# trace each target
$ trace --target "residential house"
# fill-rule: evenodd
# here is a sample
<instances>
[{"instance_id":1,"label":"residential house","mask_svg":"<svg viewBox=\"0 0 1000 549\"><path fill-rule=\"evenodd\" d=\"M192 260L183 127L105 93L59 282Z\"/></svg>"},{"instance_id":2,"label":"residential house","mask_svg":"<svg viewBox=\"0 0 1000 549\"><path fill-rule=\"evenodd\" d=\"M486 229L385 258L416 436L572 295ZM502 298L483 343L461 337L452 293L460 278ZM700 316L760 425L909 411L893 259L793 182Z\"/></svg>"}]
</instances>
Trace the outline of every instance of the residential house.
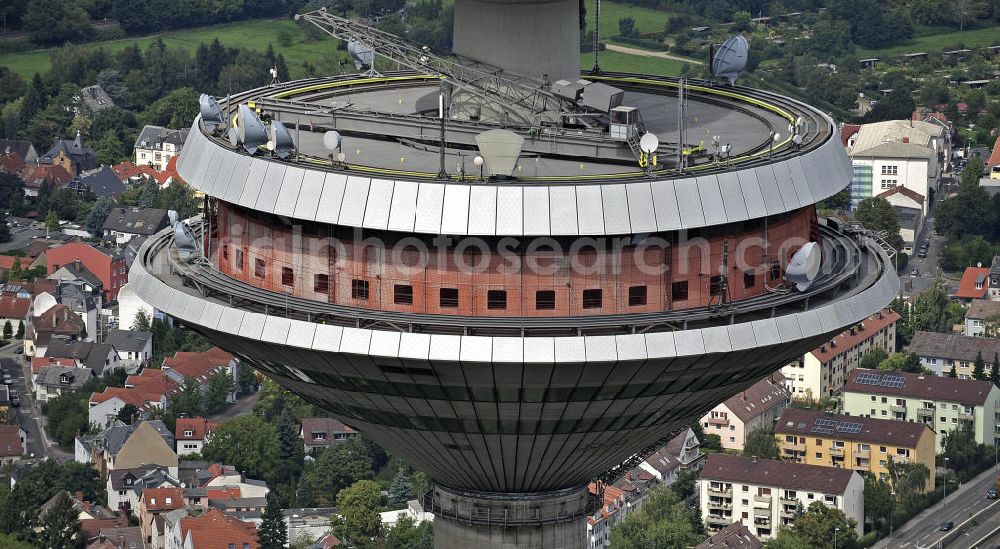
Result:
<instances>
[{"instance_id":1,"label":"residential house","mask_svg":"<svg viewBox=\"0 0 1000 549\"><path fill-rule=\"evenodd\" d=\"M996 255L993 259L989 273L989 287L988 298L992 301L1000 301L1000 255Z\"/></svg>"},{"instance_id":2,"label":"residential house","mask_svg":"<svg viewBox=\"0 0 1000 549\"><path fill-rule=\"evenodd\" d=\"M300 433L306 453L318 452L333 444L354 436L358 434L354 429L333 418L302 418Z\"/></svg>"},{"instance_id":3,"label":"residential house","mask_svg":"<svg viewBox=\"0 0 1000 549\"><path fill-rule=\"evenodd\" d=\"M612 485L607 484L602 481L591 482L588 488L591 494L602 499L602 505L593 512L587 519L587 546L592 549L611 546L610 535L612 528L622 522L627 516L641 507L653 479L651 475L644 481L637 481L633 475L637 473L649 475L643 471L636 469Z\"/></svg>"},{"instance_id":4,"label":"residential house","mask_svg":"<svg viewBox=\"0 0 1000 549\"><path fill-rule=\"evenodd\" d=\"M226 373L234 380L239 378L238 374L239 362L234 356L214 346L210 350L203 352L178 352L172 357L166 357L163 362L162 367L163 372L174 380L179 385L183 386L187 377L196 380L201 386L203 392L207 391L210 378L217 373ZM235 402L237 393L235 389L227 395L226 402Z\"/></svg>"},{"instance_id":5,"label":"residential house","mask_svg":"<svg viewBox=\"0 0 1000 549\"><path fill-rule=\"evenodd\" d=\"M186 507L182 489L175 487L164 487L162 488L151 488L144 490L140 499L139 510L139 526L145 542L156 547L164 547L164 541L162 537L164 530L163 514Z\"/></svg>"},{"instance_id":6,"label":"residential house","mask_svg":"<svg viewBox=\"0 0 1000 549\"><path fill-rule=\"evenodd\" d=\"M49 291L36 294L31 304L30 316L36 316L40 315L50 308L60 304L65 306L84 321L84 325L88 335L95 335L100 332L99 321L102 306L101 291L99 286L94 286L93 281L80 278L69 278L73 275L66 275L68 269L64 266L50 277L65 275L68 281L57 281L56 287ZM90 276L89 272L80 272L85 275Z\"/></svg>"},{"instance_id":7,"label":"residential house","mask_svg":"<svg viewBox=\"0 0 1000 549\"><path fill-rule=\"evenodd\" d=\"M318 539L330 530L330 524L337 511L333 506L323 508L291 508L282 510L286 531L287 539L291 540L300 539ZM426 512L417 500L409 500L405 510L396 512L395 520L398 521L399 515L405 515L413 519L416 524L433 520L433 513ZM384 525L387 518L382 518Z\"/></svg>"},{"instance_id":8,"label":"residential house","mask_svg":"<svg viewBox=\"0 0 1000 549\"><path fill-rule=\"evenodd\" d=\"M149 320L157 318L169 323L169 318L157 309L145 301L135 293L130 284L126 283L120 289L117 297L118 305L118 325L123 328L128 329L135 325L136 320L140 311L143 311ZM129 243L130 246L139 239L134 237Z\"/></svg>"},{"instance_id":9,"label":"residential house","mask_svg":"<svg viewBox=\"0 0 1000 549\"><path fill-rule=\"evenodd\" d=\"M146 365L153 355L153 338L151 332L128 330L110 329L104 339L105 342L113 346L118 354L119 364L130 372L134 372L138 367Z\"/></svg>"},{"instance_id":10,"label":"residential house","mask_svg":"<svg viewBox=\"0 0 1000 549\"><path fill-rule=\"evenodd\" d=\"M90 542L86 549L148 549L149 546L143 541L141 530L138 526L133 527L111 528L101 528L97 536L90 538Z\"/></svg>"},{"instance_id":11,"label":"residential house","mask_svg":"<svg viewBox=\"0 0 1000 549\"><path fill-rule=\"evenodd\" d=\"M100 426L108 426L117 419L120 412L126 405L130 404L136 408L138 417L147 417L149 412L155 409L165 409L170 398L178 389L178 385L174 381L157 370L153 369L143 371L142 375L131 375L127 378L125 387L107 387L104 391L93 393L90 398L88 411L90 423Z\"/></svg>"},{"instance_id":12,"label":"residential house","mask_svg":"<svg viewBox=\"0 0 1000 549\"><path fill-rule=\"evenodd\" d=\"M723 448L730 450L743 450L747 434L759 428L772 429L779 414L790 403L791 393L785 386L785 379L779 372L762 379L747 389L734 395L705 414L701 420L705 433L719 435Z\"/></svg>"},{"instance_id":13,"label":"residential house","mask_svg":"<svg viewBox=\"0 0 1000 549\"><path fill-rule=\"evenodd\" d=\"M180 488L184 489L184 485L174 476L170 474L168 468L157 465L148 465L140 467L110 471L106 482L109 508L138 517L142 495L146 489L161 488ZM191 502L185 499L187 505Z\"/></svg>"},{"instance_id":14,"label":"residential house","mask_svg":"<svg viewBox=\"0 0 1000 549\"><path fill-rule=\"evenodd\" d=\"M75 460L82 463L90 463L99 471L102 480L106 480L110 471L135 468L148 465L159 465L165 467L170 475L176 479L178 472L178 461L172 432L159 420L141 420L128 425L118 422L98 434L76 437Z\"/></svg>"},{"instance_id":15,"label":"residential house","mask_svg":"<svg viewBox=\"0 0 1000 549\"><path fill-rule=\"evenodd\" d=\"M967 267L964 271L954 297L967 305L972 301L986 299L990 291L990 268L986 267Z\"/></svg>"},{"instance_id":16,"label":"residential house","mask_svg":"<svg viewBox=\"0 0 1000 549\"><path fill-rule=\"evenodd\" d=\"M119 251L78 242L72 242L46 249L47 273L51 275L63 266L79 260L87 270L95 275L100 280L103 291L103 301L108 302L116 299L119 290L127 281L127 272L124 255Z\"/></svg>"},{"instance_id":17,"label":"residential house","mask_svg":"<svg viewBox=\"0 0 1000 549\"><path fill-rule=\"evenodd\" d=\"M938 451L943 450L944 434L970 423L977 442L989 445L1000 444L1000 391L992 382L933 376L903 372L884 372L860 369L853 372L844 389L842 407L845 414L924 423L936 432Z\"/></svg>"},{"instance_id":18,"label":"residential house","mask_svg":"<svg viewBox=\"0 0 1000 549\"><path fill-rule=\"evenodd\" d=\"M963 334L967 336L976 337L981 337L986 336L995 338L1000 337L1000 301L995 301L983 299L974 299L970 304L966 312ZM988 319L992 320L993 324L988 326ZM990 334L986 333L988 329L992 330Z\"/></svg>"},{"instance_id":19,"label":"residential house","mask_svg":"<svg viewBox=\"0 0 1000 549\"><path fill-rule=\"evenodd\" d=\"M0 151L0 173L19 176L22 171L29 165L15 152L11 152L3 153L1 148Z\"/></svg>"},{"instance_id":20,"label":"residential house","mask_svg":"<svg viewBox=\"0 0 1000 549\"><path fill-rule=\"evenodd\" d=\"M698 484L700 512L709 533L713 534L735 522L741 523L760 539L765 541L774 537L779 529L794 524L799 507L808 508L814 501L841 510L847 518L855 520L858 536L862 535L864 522L864 481L861 475L851 469L842 469L724 454L712 454L708 458Z\"/></svg>"},{"instance_id":21,"label":"residential house","mask_svg":"<svg viewBox=\"0 0 1000 549\"><path fill-rule=\"evenodd\" d=\"M667 444L653 452L638 464L638 468L649 473L657 480L668 485L675 483L678 473L683 471L699 469L703 464L705 456L700 450L700 442L694 432L689 428L679 433L669 440Z\"/></svg>"},{"instance_id":22,"label":"residential house","mask_svg":"<svg viewBox=\"0 0 1000 549\"><path fill-rule=\"evenodd\" d=\"M85 144L80 132L78 131L75 139L71 140L57 139L51 149L38 158L38 164L60 166L73 177L84 171L98 167L97 156L93 149Z\"/></svg>"},{"instance_id":23,"label":"residential house","mask_svg":"<svg viewBox=\"0 0 1000 549\"><path fill-rule=\"evenodd\" d=\"M19 425L15 425L0 424L0 463L7 464L19 460L28 453L26 441L26 433Z\"/></svg>"},{"instance_id":24,"label":"residential house","mask_svg":"<svg viewBox=\"0 0 1000 549\"><path fill-rule=\"evenodd\" d=\"M79 177L80 192L88 192L97 197L118 198L124 191L126 186L111 167L102 165L98 168L81 173Z\"/></svg>"},{"instance_id":25,"label":"residential house","mask_svg":"<svg viewBox=\"0 0 1000 549\"><path fill-rule=\"evenodd\" d=\"M889 307L872 315L862 322L850 327L812 351L804 355L802 359L784 366L781 370L792 392L792 398L805 400L829 398L841 389L848 374L859 365L864 355L873 350L880 349L889 354L896 352L896 324L901 316Z\"/></svg>"},{"instance_id":26,"label":"residential house","mask_svg":"<svg viewBox=\"0 0 1000 549\"><path fill-rule=\"evenodd\" d=\"M93 378L94 374L91 370L73 367L57 366L49 366L42 369L33 384L33 391L35 400L40 403L44 403L57 397L65 392L80 390L86 382Z\"/></svg>"},{"instance_id":27,"label":"residential house","mask_svg":"<svg viewBox=\"0 0 1000 549\"><path fill-rule=\"evenodd\" d=\"M888 466L889 459L897 463L922 463L931 471L935 471L936 434L924 423L882 419L873 417L833 414L820 411L788 408L782 413L775 430L781 458L805 464L852 469L893 483ZM924 491L934 491L935 478L929 478Z\"/></svg>"},{"instance_id":28,"label":"residential house","mask_svg":"<svg viewBox=\"0 0 1000 549\"><path fill-rule=\"evenodd\" d=\"M16 153L25 163L33 163L37 161L38 157L37 153L32 143L26 140L20 140L0 139L0 154Z\"/></svg>"},{"instance_id":29,"label":"residential house","mask_svg":"<svg viewBox=\"0 0 1000 549\"><path fill-rule=\"evenodd\" d=\"M764 545L742 522L734 522L710 536L705 540L696 546L695 549L761 549Z\"/></svg>"},{"instance_id":30,"label":"residential house","mask_svg":"<svg viewBox=\"0 0 1000 549\"><path fill-rule=\"evenodd\" d=\"M886 199L896 212L900 228L899 232L904 244L904 249L910 254L914 248L914 244L922 228L930 206L925 196L907 187L901 186L895 186L878 193L877 196Z\"/></svg>"},{"instance_id":31,"label":"residential house","mask_svg":"<svg viewBox=\"0 0 1000 549\"><path fill-rule=\"evenodd\" d=\"M986 160L984 164L988 177L992 179L1000 179L1000 136L998 136L995 141L991 154Z\"/></svg>"},{"instance_id":32,"label":"residential house","mask_svg":"<svg viewBox=\"0 0 1000 549\"><path fill-rule=\"evenodd\" d=\"M50 358L67 359L73 359L76 363L76 367L89 369L96 376L100 376L120 368L117 351L112 344L73 340L61 336L52 338L46 351L46 356Z\"/></svg>"},{"instance_id":33,"label":"residential house","mask_svg":"<svg viewBox=\"0 0 1000 549\"><path fill-rule=\"evenodd\" d=\"M178 155L182 148L189 132L188 128L177 130L158 126L146 125L141 131L134 145L135 165L148 165L159 171L165 170L170 159Z\"/></svg>"},{"instance_id":34,"label":"residential house","mask_svg":"<svg viewBox=\"0 0 1000 549\"><path fill-rule=\"evenodd\" d=\"M18 174L23 184L24 193L26 197L37 197L40 190L43 184L47 184L53 189L60 189L65 187L73 181L74 174L63 167L59 165L51 165L27 164Z\"/></svg>"},{"instance_id":35,"label":"residential house","mask_svg":"<svg viewBox=\"0 0 1000 549\"><path fill-rule=\"evenodd\" d=\"M199 516L194 517L190 516L179 519L171 530L164 535L169 541L166 546L171 549L257 549L259 545L257 539L257 528L251 523L241 521L217 509L210 509Z\"/></svg>"},{"instance_id":36,"label":"residential house","mask_svg":"<svg viewBox=\"0 0 1000 549\"><path fill-rule=\"evenodd\" d=\"M168 227L170 222L167 210L156 208L124 207L116 207L111 209L103 227L104 236L114 241L116 245L121 246L137 236L150 236Z\"/></svg>"},{"instance_id":37,"label":"residential house","mask_svg":"<svg viewBox=\"0 0 1000 549\"><path fill-rule=\"evenodd\" d=\"M177 418L175 430L176 450L178 456L194 453L200 453L205 444L210 437L212 432L218 427L217 423L209 421L201 417L194 418Z\"/></svg>"},{"instance_id":38,"label":"residential house","mask_svg":"<svg viewBox=\"0 0 1000 549\"><path fill-rule=\"evenodd\" d=\"M44 356L52 340L64 337L73 340L81 340L87 337L85 321L73 312L66 305L58 304L47 309L39 315L30 317L24 340L24 352L27 357Z\"/></svg>"},{"instance_id":39,"label":"residential house","mask_svg":"<svg viewBox=\"0 0 1000 549\"><path fill-rule=\"evenodd\" d=\"M916 331L905 352L916 354L920 359L921 365L939 376L949 375L953 368L958 379L972 379L976 358L982 356L985 366L985 370L989 371L1000 353L1000 339L923 331Z\"/></svg>"},{"instance_id":40,"label":"residential house","mask_svg":"<svg viewBox=\"0 0 1000 549\"><path fill-rule=\"evenodd\" d=\"M12 333L17 333L19 326L24 324L28 317L28 312L31 305L31 299L10 294L4 293L0 295L0 330L9 321L12 327Z\"/></svg>"}]
</instances>

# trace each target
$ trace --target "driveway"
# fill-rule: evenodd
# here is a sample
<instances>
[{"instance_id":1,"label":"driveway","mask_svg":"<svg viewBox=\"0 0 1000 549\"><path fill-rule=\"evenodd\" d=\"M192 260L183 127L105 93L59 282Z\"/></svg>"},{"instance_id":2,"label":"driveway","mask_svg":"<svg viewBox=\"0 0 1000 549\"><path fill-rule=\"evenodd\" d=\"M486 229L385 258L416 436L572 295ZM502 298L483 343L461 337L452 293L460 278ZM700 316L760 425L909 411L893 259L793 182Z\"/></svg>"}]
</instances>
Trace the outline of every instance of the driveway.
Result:
<instances>
[{"instance_id":1,"label":"driveway","mask_svg":"<svg viewBox=\"0 0 1000 549\"><path fill-rule=\"evenodd\" d=\"M606 50L614 51L631 55L660 58L674 60L688 63L694 65L704 65L702 61L692 59L669 54L666 52L647 50L635 48L616 44L606 43Z\"/></svg>"}]
</instances>

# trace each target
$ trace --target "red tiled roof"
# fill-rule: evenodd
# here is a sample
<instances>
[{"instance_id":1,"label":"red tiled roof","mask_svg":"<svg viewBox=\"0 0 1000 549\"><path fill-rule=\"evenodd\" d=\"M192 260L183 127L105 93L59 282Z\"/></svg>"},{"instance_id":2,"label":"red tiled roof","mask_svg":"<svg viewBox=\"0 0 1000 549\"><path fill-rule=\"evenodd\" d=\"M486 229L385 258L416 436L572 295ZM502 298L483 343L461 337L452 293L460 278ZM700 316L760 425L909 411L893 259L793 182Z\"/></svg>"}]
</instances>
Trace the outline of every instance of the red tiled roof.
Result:
<instances>
[{"instance_id":1,"label":"red tiled roof","mask_svg":"<svg viewBox=\"0 0 1000 549\"><path fill-rule=\"evenodd\" d=\"M624 502L624 492L620 489L612 485L607 484L603 484L604 494L604 499L602 507L588 518L588 524L593 525L606 519L619 511ZM591 494L598 494L599 485L595 482L591 482L588 487Z\"/></svg>"},{"instance_id":2,"label":"red tiled roof","mask_svg":"<svg viewBox=\"0 0 1000 549\"><path fill-rule=\"evenodd\" d=\"M162 488L148 488L143 491L142 498L142 505L149 511L168 511L178 509L185 506L184 505L182 488L168 487ZM170 498L170 504L166 503L167 498Z\"/></svg>"},{"instance_id":3,"label":"red tiled roof","mask_svg":"<svg viewBox=\"0 0 1000 549\"><path fill-rule=\"evenodd\" d=\"M862 126L858 124L844 124L841 129L841 135L842 145L846 147L851 137L859 132Z\"/></svg>"},{"instance_id":4,"label":"red tiled roof","mask_svg":"<svg viewBox=\"0 0 1000 549\"><path fill-rule=\"evenodd\" d=\"M36 188L40 188L43 182L48 182L53 185L58 186L64 186L74 179L72 174L59 165L54 164L52 165L26 165L20 172L20 178L26 187Z\"/></svg>"},{"instance_id":5,"label":"red tiled roof","mask_svg":"<svg viewBox=\"0 0 1000 549\"><path fill-rule=\"evenodd\" d=\"M234 499L241 498L241 491L239 487L231 486L223 486L225 487L208 488L206 494L209 499Z\"/></svg>"},{"instance_id":6,"label":"red tiled roof","mask_svg":"<svg viewBox=\"0 0 1000 549\"><path fill-rule=\"evenodd\" d=\"M49 332L51 333L75 336L85 334L86 330L84 320L78 315L73 312L66 306L62 304L58 304L32 319L32 326L35 332Z\"/></svg>"},{"instance_id":7,"label":"red tiled roof","mask_svg":"<svg viewBox=\"0 0 1000 549\"><path fill-rule=\"evenodd\" d=\"M102 393L94 392L90 399L90 404L98 404L116 397L127 403L132 404L141 410L147 407L148 403L160 401L164 396L174 394L178 389L178 385L161 371L154 369L144 370L143 375L134 375L128 376L125 387L107 387Z\"/></svg>"},{"instance_id":8,"label":"red tiled roof","mask_svg":"<svg viewBox=\"0 0 1000 549\"><path fill-rule=\"evenodd\" d=\"M334 441L334 433L343 433L347 434L354 433L354 429L333 418L303 418L301 421L301 431L303 435L305 443L312 445L332 444ZM311 433L323 433L327 436L321 441L312 439Z\"/></svg>"},{"instance_id":9,"label":"red tiled roof","mask_svg":"<svg viewBox=\"0 0 1000 549\"><path fill-rule=\"evenodd\" d=\"M8 270L13 268L15 262L18 258L14 256L6 255L0 255L0 270Z\"/></svg>"},{"instance_id":10,"label":"red tiled roof","mask_svg":"<svg viewBox=\"0 0 1000 549\"><path fill-rule=\"evenodd\" d=\"M891 308L887 308L869 317L861 323L846 330L833 338L822 346L809 352L822 363L826 363L838 355L856 346L876 332L901 319L900 315ZM860 329L862 324L864 328Z\"/></svg>"},{"instance_id":11,"label":"red tiled roof","mask_svg":"<svg viewBox=\"0 0 1000 549\"><path fill-rule=\"evenodd\" d=\"M175 440L204 440L207 434L219 426L217 423L211 422L201 416L194 418L179 418L176 420L175 435ZM192 435L188 436L184 434L187 431L192 431Z\"/></svg>"},{"instance_id":12,"label":"red tiled roof","mask_svg":"<svg viewBox=\"0 0 1000 549\"><path fill-rule=\"evenodd\" d=\"M98 536L101 530L107 528L124 528L130 526L127 517L123 516L118 516L114 518L100 518L79 520L83 532L87 538L92 538Z\"/></svg>"},{"instance_id":13,"label":"red tiled roof","mask_svg":"<svg viewBox=\"0 0 1000 549\"><path fill-rule=\"evenodd\" d=\"M987 160L985 164L987 167L996 166L1000 165L1000 136L998 136L996 140L990 156Z\"/></svg>"},{"instance_id":14,"label":"red tiled roof","mask_svg":"<svg viewBox=\"0 0 1000 549\"><path fill-rule=\"evenodd\" d=\"M64 358L44 357L34 356L31 360L31 366L33 374L39 374L43 368L51 366L57 366L76 367L76 360L72 358Z\"/></svg>"},{"instance_id":15,"label":"red tiled roof","mask_svg":"<svg viewBox=\"0 0 1000 549\"><path fill-rule=\"evenodd\" d=\"M750 387L734 395L725 401L724 405L744 423L748 422L752 418L757 417L775 407L785 405L791 397L791 393L784 387L784 377L779 372L760 380Z\"/></svg>"},{"instance_id":16,"label":"red tiled roof","mask_svg":"<svg viewBox=\"0 0 1000 549\"><path fill-rule=\"evenodd\" d=\"M964 299L981 299L985 296L989 289L989 267L967 267L964 272L957 290L955 296ZM982 280L982 288L976 289L977 280Z\"/></svg>"},{"instance_id":17,"label":"red tiled roof","mask_svg":"<svg viewBox=\"0 0 1000 549\"><path fill-rule=\"evenodd\" d=\"M969 109L967 104L963 102L960 102L956 104L956 109L960 112L964 112Z\"/></svg>"},{"instance_id":18,"label":"red tiled roof","mask_svg":"<svg viewBox=\"0 0 1000 549\"><path fill-rule=\"evenodd\" d=\"M0 156L0 172L11 174L15 174L22 170L26 165L22 157L16 152L11 152L1 155Z\"/></svg>"},{"instance_id":19,"label":"red tiled roof","mask_svg":"<svg viewBox=\"0 0 1000 549\"><path fill-rule=\"evenodd\" d=\"M190 534L193 545L199 549L227 549L231 546L243 548L246 543L253 549L260 547L257 541L257 530L253 523L241 521L214 508L209 508L204 514L193 518L184 518L180 520L181 535L184 539Z\"/></svg>"},{"instance_id":20,"label":"red tiled roof","mask_svg":"<svg viewBox=\"0 0 1000 549\"><path fill-rule=\"evenodd\" d=\"M215 368L227 366L232 359L232 355L216 347L204 352L178 352L172 357L166 357L163 362L163 369L171 369L186 377L191 377L204 381Z\"/></svg>"},{"instance_id":21,"label":"red tiled roof","mask_svg":"<svg viewBox=\"0 0 1000 549\"><path fill-rule=\"evenodd\" d=\"M897 194L901 194L913 200L919 204L923 204L924 196L913 190L901 185L897 185L897 186L884 191L876 196L885 198Z\"/></svg>"},{"instance_id":22,"label":"red tiled roof","mask_svg":"<svg viewBox=\"0 0 1000 549\"><path fill-rule=\"evenodd\" d=\"M3 294L0 297L0 318L12 318L23 319L27 316L31 303L31 299L27 298L19 298L15 295Z\"/></svg>"},{"instance_id":23,"label":"red tiled roof","mask_svg":"<svg viewBox=\"0 0 1000 549\"><path fill-rule=\"evenodd\" d=\"M20 427L17 425L8 425L4 424L0 426L0 457L10 457L23 455L24 450L21 444L20 435Z\"/></svg>"}]
</instances>

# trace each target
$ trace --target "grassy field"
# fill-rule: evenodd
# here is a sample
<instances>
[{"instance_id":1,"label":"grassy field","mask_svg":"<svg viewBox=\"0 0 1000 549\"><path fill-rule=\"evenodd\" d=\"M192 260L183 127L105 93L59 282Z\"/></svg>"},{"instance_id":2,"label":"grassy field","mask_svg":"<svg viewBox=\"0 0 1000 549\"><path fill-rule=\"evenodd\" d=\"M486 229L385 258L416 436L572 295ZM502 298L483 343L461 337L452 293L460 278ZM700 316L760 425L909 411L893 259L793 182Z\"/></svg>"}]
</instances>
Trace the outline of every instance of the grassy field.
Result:
<instances>
[{"instance_id":1,"label":"grassy field","mask_svg":"<svg viewBox=\"0 0 1000 549\"><path fill-rule=\"evenodd\" d=\"M608 37L618 34L618 20L625 17L632 17L635 21L636 29L641 33L662 31L668 18L671 13L647 8L630 6L626 4L604 1L601 4L601 37ZM588 31L592 26L593 16L595 12L595 0L587 0L587 25Z\"/></svg>"},{"instance_id":2,"label":"grassy field","mask_svg":"<svg viewBox=\"0 0 1000 549\"><path fill-rule=\"evenodd\" d=\"M193 55L199 44L211 42L216 37L225 46L243 46L263 51L270 44L285 57L292 78L302 77L303 73L302 63L309 62L321 68L329 66L330 61L344 54L335 50L335 42L331 39L307 43L305 34L295 22L290 20L257 20L207 27L181 30L158 35L81 45L77 47L92 49L102 48L110 52L116 52L136 43L143 49L153 38L161 38L169 48L183 48ZM36 72L43 73L50 69L50 50L36 50L28 52L0 55L0 65L6 66L27 80ZM287 47L278 45L278 34L287 30L293 37L293 44Z\"/></svg>"},{"instance_id":3,"label":"grassy field","mask_svg":"<svg viewBox=\"0 0 1000 549\"><path fill-rule=\"evenodd\" d=\"M599 61L602 69L608 71L631 72L645 74L673 76L680 75L683 62L668 59L640 56L605 50L600 53ZM586 70L593 68L593 53L581 54L581 69Z\"/></svg>"},{"instance_id":4,"label":"grassy field","mask_svg":"<svg viewBox=\"0 0 1000 549\"><path fill-rule=\"evenodd\" d=\"M883 49L873 50L862 49L858 51L859 57L897 56L907 53L921 52L934 53L962 43L966 48L979 48L987 46L1000 45L1000 25L989 28L951 32L918 37L904 44Z\"/></svg>"}]
</instances>

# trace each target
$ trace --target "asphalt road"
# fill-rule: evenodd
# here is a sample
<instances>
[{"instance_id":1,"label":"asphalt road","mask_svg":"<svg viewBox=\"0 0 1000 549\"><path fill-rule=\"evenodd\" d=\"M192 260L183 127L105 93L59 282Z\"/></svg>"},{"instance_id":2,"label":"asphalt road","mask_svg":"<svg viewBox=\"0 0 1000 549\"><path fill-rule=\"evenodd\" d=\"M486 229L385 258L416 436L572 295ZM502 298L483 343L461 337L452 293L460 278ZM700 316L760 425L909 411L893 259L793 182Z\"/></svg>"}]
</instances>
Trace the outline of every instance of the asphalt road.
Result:
<instances>
[{"instance_id":1,"label":"asphalt road","mask_svg":"<svg viewBox=\"0 0 1000 549\"><path fill-rule=\"evenodd\" d=\"M25 431L27 436L28 458L46 456L57 460L72 459L72 454L61 450L57 444L49 441L42 430L44 423L44 418L39 407L32 397L28 382L30 374L30 364L25 363L22 355L14 352L16 348L22 345L22 341L16 341L0 349L0 362L12 375L13 383L9 388L16 389L21 399L21 408L10 408L14 412L18 422Z\"/></svg>"},{"instance_id":2,"label":"asphalt road","mask_svg":"<svg viewBox=\"0 0 1000 549\"><path fill-rule=\"evenodd\" d=\"M924 511L903 525L897 527L891 540L883 539L875 547L887 549L918 549L932 547L946 534L938 529L944 521L951 521L957 526L977 512L985 508L997 500L987 500L986 493L988 489L995 486L997 472L992 468L954 490L949 490L947 499ZM1000 505L996 505L978 519L980 523L997 518L1000 513ZM947 547L968 547L960 542L956 542ZM969 544L978 537L967 537Z\"/></svg>"},{"instance_id":3,"label":"asphalt road","mask_svg":"<svg viewBox=\"0 0 1000 549\"><path fill-rule=\"evenodd\" d=\"M949 548L966 548L977 547L981 549L986 549L995 546L1000 546L1000 503L994 502L995 506L977 520L978 526L971 527L963 533L962 537L954 543L948 545ZM978 540L984 540L977 544Z\"/></svg>"}]
</instances>

